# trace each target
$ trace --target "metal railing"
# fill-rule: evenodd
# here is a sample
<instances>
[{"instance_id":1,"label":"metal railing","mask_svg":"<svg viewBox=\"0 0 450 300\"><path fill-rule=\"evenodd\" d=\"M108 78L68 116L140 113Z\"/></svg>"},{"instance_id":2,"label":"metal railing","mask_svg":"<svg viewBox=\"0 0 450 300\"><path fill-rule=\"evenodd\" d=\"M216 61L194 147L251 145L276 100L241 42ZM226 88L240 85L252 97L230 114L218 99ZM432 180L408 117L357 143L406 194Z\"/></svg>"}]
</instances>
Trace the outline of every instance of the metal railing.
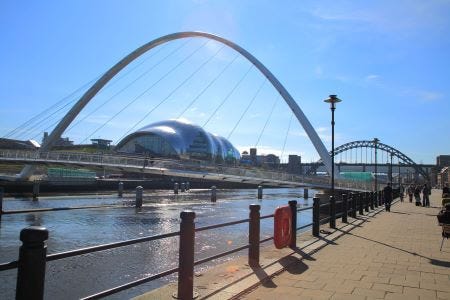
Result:
<instances>
[{"instance_id":1,"label":"metal railing","mask_svg":"<svg viewBox=\"0 0 450 300\"><path fill-rule=\"evenodd\" d=\"M178 267L155 274L88 296L82 299L96 299L117 293L135 286L167 276L178 272L178 299L193 299L193 278L194 266L208 262L243 250L248 249L248 262L250 266L259 266L260 244L273 240L273 236L260 240L260 221L266 219L273 218L274 214L260 216L260 205L252 204L249 208L249 218L241 220L195 228L195 213L191 211L184 211L180 213L181 222L179 231L90 247L48 255L46 243L49 234L46 228L32 226L21 230L20 239L23 243L19 250L19 260L0 264L0 271L18 268L16 295L16 299L43 299L46 262L68 258L125 246L179 236L180 243ZM289 244L290 248L296 248L296 231L312 226L312 236L320 237L320 225L326 222L330 222L330 227L335 228L336 217L341 216L344 223L348 222L348 216L355 218L358 210L360 216L377 206L383 204L382 192L370 193L353 193L340 195L340 200L336 201L332 198L330 202L321 204L320 198L313 198L313 207L298 208L295 200L289 202L291 214L291 230L292 234ZM249 222L249 235L248 244L195 261L194 256L195 233ZM297 213L312 209L312 222L301 226L297 228ZM331 207L341 203L339 212L330 208L328 217L321 218L321 210L327 206ZM395 189L394 198L398 197L399 192Z\"/></svg>"}]
</instances>

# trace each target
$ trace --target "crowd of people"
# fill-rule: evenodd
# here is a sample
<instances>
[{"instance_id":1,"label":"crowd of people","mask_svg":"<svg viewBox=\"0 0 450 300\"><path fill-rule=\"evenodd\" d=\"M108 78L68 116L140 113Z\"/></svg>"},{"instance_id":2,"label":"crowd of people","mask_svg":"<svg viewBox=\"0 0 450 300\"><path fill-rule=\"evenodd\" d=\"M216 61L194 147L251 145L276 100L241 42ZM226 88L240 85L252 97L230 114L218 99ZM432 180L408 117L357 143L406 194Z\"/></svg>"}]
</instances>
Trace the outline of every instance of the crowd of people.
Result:
<instances>
[{"instance_id":1,"label":"crowd of people","mask_svg":"<svg viewBox=\"0 0 450 300\"><path fill-rule=\"evenodd\" d=\"M421 185L419 184L410 184L406 189L406 193L408 194L409 200L412 204L414 198L416 206L430 207L429 195L431 194L431 189L428 184Z\"/></svg>"}]
</instances>

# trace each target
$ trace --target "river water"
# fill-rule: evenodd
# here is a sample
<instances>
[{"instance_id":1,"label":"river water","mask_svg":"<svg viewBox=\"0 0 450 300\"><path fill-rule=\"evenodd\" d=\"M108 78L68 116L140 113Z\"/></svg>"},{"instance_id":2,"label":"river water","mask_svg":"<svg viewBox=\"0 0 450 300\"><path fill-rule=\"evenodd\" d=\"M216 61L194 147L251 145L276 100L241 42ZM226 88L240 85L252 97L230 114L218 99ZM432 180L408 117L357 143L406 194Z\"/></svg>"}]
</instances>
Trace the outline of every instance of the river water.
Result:
<instances>
[{"instance_id":1,"label":"river water","mask_svg":"<svg viewBox=\"0 0 450 300\"><path fill-rule=\"evenodd\" d=\"M218 190L216 203L210 203L210 190L193 190L175 195L170 191L145 191L142 210L130 206L134 203L134 194L125 194L123 199L113 194L40 197L38 202L27 198L5 198L3 205L3 210L57 207L64 207L117 204L120 208L103 208L4 215L0 224L0 262L9 262L18 258L20 229L33 225L45 226L49 231L48 254L107 243L170 232L179 231L180 211L191 210L196 213L196 227L204 226L248 218L250 204L261 204L261 215L272 214L277 206L286 205L289 200L298 200L298 207L307 207L312 205L312 199L302 199L303 189L265 189L263 200L256 200L256 189ZM94 253L55 261L47 263L45 290L45 299L77 299L178 266L178 236ZM244 245L248 242L248 223L236 225L196 233L195 256L196 260ZM136 296L175 279L174 275L163 279L145 284L108 297L108 299L126 299ZM15 292L16 270L0 272L1 299L14 299ZM273 218L261 220L261 238L273 236ZM196 267L197 272L240 255L247 255L245 251ZM311 209L298 214L298 227L311 222ZM311 198L315 191L310 191Z\"/></svg>"}]
</instances>

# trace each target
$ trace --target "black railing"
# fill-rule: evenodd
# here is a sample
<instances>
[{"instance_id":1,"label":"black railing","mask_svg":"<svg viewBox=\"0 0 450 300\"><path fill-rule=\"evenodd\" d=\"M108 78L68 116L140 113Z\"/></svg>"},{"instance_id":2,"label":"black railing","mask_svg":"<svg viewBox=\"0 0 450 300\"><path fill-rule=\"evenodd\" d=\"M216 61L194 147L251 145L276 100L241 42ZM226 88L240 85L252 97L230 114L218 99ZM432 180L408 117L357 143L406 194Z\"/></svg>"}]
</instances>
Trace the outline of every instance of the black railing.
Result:
<instances>
[{"instance_id":1,"label":"black railing","mask_svg":"<svg viewBox=\"0 0 450 300\"><path fill-rule=\"evenodd\" d=\"M260 216L260 205L252 204L250 207L249 218L241 220L195 228L195 213L191 211L183 211L180 215L181 220L180 231L128 240L53 254L46 255L47 247L48 232L45 228L32 226L22 230L20 236L22 243L19 252L19 260L0 264L0 271L18 269L16 292L16 299L43 299L46 262L102 251L125 246L179 236L180 243L178 267L155 274L88 296L82 299L96 299L117 293L144 283L158 279L178 272L178 299L193 299L193 271L195 266L238 252L248 248L248 262L250 266L259 266L260 244L273 240L273 236L260 240L260 221L266 219L273 218L274 214ZM372 209L372 203L376 206L377 200L382 199L380 193L367 194L363 193L349 193L338 196L340 200L321 204L319 198L313 198L313 207L297 208L297 201L288 201L291 212L293 233L306 228L312 226L312 234L316 237L320 235L320 225L330 221L330 228L333 220L335 226L336 217L342 217L342 222L347 222L348 216L355 218L358 206L360 216L364 214L363 208ZM248 244L195 261L194 256L195 233L249 222L249 235ZM312 222L301 226L297 228L297 213L312 209ZM321 218L321 208L331 205L335 206L328 216ZM296 248L296 234L292 234L289 244L291 248ZM398 197L398 191L394 191L394 198ZM338 212L335 207L339 207Z\"/></svg>"}]
</instances>

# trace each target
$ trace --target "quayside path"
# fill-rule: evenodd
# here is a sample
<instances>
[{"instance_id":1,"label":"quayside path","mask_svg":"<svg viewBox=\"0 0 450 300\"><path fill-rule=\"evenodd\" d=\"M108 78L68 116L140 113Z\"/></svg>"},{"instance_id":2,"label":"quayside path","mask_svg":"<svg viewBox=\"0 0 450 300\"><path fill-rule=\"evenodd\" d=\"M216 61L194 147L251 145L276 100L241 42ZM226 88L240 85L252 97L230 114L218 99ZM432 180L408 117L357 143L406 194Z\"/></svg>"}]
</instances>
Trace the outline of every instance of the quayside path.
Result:
<instances>
[{"instance_id":1,"label":"quayside path","mask_svg":"<svg viewBox=\"0 0 450 300\"><path fill-rule=\"evenodd\" d=\"M392 207L391 212L382 212L373 217L369 216L361 226L357 226L342 236L331 242L324 248L310 256L304 256L296 263L292 264L282 273L267 280L250 292L240 295L239 299L291 299L295 298L306 299L450 299L450 241L445 241L441 253L439 249L442 239L436 216L440 207L440 190L435 190L431 196L431 208L417 207L412 202L399 202Z\"/></svg>"},{"instance_id":2,"label":"quayside path","mask_svg":"<svg viewBox=\"0 0 450 300\"><path fill-rule=\"evenodd\" d=\"M385 212L381 207L354 219L350 218L347 224L337 222L336 229L331 229L326 225L321 226L321 233L319 238L314 237L308 232L297 237L297 249L287 249L277 250L270 246L261 249L260 267L252 268L248 266L246 256L218 266L203 273L195 273L194 288L198 295L197 299L366 299L450 299L450 241L446 240L441 252L439 249L442 239L436 216L440 208L440 190L434 190L430 198L431 208L417 207L408 201L395 203L389 212ZM172 293L176 291L176 282L140 296L135 299L172 299Z\"/></svg>"}]
</instances>

